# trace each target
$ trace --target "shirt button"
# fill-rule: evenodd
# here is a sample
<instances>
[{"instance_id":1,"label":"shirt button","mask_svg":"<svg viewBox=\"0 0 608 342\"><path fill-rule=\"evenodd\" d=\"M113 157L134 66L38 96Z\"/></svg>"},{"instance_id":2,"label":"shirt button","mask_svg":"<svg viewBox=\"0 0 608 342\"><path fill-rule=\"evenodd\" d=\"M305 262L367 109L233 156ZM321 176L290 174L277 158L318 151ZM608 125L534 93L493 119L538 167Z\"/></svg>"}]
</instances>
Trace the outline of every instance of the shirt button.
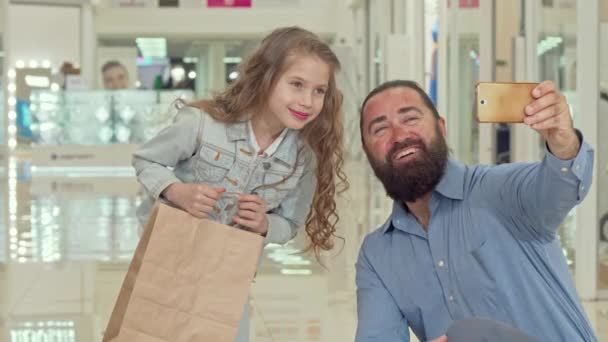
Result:
<instances>
[{"instance_id":1,"label":"shirt button","mask_svg":"<svg viewBox=\"0 0 608 342\"><path fill-rule=\"evenodd\" d=\"M454 302L454 297L453 296L449 296L448 300L451 302Z\"/></svg>"},{"instance_id":2,"label":"shirt button","mask_svg":"<svg viewBox=\"0 0 608 342\"><path fill-rule=\"evenodd\" d=\"M441 260L438 262L438 266L440 267L443 267L445 265L443 260Z\"/></svg>"},{"instance_id":3,"label":"shirt button","mask_svg":"<svg viewBox=\"0 0 608 342\"><path fill-rule=\"evenodd\" d=\"M568 172L568 168L564 167L562 168L561 169L562 174L563 173L567 173Z\"/></svg>"},{"instance_id":4,"label":"shirt button","mask_svg":"<svg viewBox=\"0 0 608 342\"><path fill-rule=\"evenodd\" d=\"M580 165L576 165L575 168L577 170L581 169L580 168Z\"/></svg>"},{"instance_id":5,"label":"shirt button","mask_svg":"<svg viewBox=\"0 0 608 342\"><path fill-rule=\"evenodd\" d=\"M581 186L581 189L582 191L585 190L585 186Z\"/></svg>"}]
</instances>

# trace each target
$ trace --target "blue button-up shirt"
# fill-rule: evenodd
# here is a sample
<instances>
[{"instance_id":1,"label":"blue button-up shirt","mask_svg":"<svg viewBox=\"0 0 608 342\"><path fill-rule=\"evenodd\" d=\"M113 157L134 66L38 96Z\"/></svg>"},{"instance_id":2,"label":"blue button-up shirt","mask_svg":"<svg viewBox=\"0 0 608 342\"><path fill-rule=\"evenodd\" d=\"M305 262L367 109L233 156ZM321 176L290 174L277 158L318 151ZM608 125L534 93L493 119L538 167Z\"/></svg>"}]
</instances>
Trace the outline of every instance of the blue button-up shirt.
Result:
<instances>
[{"instance_id":1,"label":"blue button-up shirt","mask_svg":"<svg viewBox=\"0 0 608 342\"><path fill-rule=\"evenodd\" d=\"M542 162L529 164L517 163L494 166L466 166L450 159L444 176L433 192L429 205L432 215L426 232L401 202L395 202L391 216L385 224L364 239L356 266L357 271L358 325L356 341L409 341L408 326L423 342L445 334L452 321L470 317L486 317L504 322L544 341L597 341L576 293L556 232L568 212L585 197L591 183L593 162L593 149L584 141L576 157L568 161L560 160L548 152ZM593 227L578 227L585 230Z\"/></svg>"}]
</instances>

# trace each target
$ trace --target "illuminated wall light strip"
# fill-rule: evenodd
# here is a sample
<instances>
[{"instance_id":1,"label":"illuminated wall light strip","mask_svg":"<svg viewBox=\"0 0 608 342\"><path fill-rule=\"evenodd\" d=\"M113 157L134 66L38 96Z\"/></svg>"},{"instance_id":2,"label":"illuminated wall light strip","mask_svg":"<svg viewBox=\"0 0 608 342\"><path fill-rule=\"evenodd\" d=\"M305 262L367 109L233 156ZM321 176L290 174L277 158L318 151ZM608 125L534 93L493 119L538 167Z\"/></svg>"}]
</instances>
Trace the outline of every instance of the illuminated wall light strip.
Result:
<instances>
[{"instance_id":1,"label":"illuminated wall light strip","mask_svg":"<svg viewBox=\"0 0 608 342\"><path fill-rule=\"evenodd\" d=\"M15 251L16 248L18 253L11 253L11 259L15 260L23 257L19 256L24 254L23 250L18 248L19 239L18 237L17 220L18 203L17 198L17 163L15 157L11 156L8 160L8 197L9 225L9 233L11 244L11 251ZM14 136L10 127L14 127L14 123L12 126L9 126L9 133Z\"/></svg>"},{"instance_id":2,"label":"illuminated wall light strip","mask_svg":"<svg viewBox=\"0 0 608 342\"><path fill-rule=\"evenodd\" d=\"M16 76L16 69L9 69L7 73L8 79L8 83L7 87L9 94L7 102L8 106L8 120L7 124L8 128L7 140L8 146L10 150L14 150L17 146L17 140L16 138L17 134L16 120L17 116L16 111L16 106L17 100L15 96L16 86L15 80ZM25 63L21 60L16 62L16 67L19 68L25 67Z\"/></svg>"},{"instance_id":3,"label":"illuminated wall light strip","mask_svg":"<svg viewBox=\"0 0 608 342\"><path fill-rule=\"evenodd\" d=\"M284 275L310 275L312 274L312 270L308 269L281 269L281 274Z\"/></svg>"}]
</instances>

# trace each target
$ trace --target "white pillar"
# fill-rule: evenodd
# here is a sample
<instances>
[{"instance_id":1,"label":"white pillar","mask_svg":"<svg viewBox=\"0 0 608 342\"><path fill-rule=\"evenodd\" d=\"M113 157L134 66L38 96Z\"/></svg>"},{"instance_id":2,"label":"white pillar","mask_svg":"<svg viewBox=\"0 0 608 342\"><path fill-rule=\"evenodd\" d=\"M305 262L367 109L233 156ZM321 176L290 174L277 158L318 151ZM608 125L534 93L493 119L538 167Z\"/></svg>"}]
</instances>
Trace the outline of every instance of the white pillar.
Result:
<instances>
[{"instance_id":1,"label":"white pillar","mask_svg":"<svg viewBox=\"0 0 608 342\"><path fill-rule=\"evenodd\" d=\"M525 77L531 81L538 81L539 77L537 46L539 38L539 25L543 24L538 20L542 18L542 9L540 0L535 0L531 1L523 1L524 10L525 16L524 20L525 30L525 71Z\"/></svg>"},{"instance_id":2,"label":"white pillar","mask_svg":"<svg viewBox=\"0 0 608 342\"><path fill-rule=\"evenodd\" d=\"M417 0L391 0L391 6L387 8L392 18L392 23L385 40L384 58L385 68L385 80L404 79L415 81L423 88L425 79L424 20L424 2Z\"/></svg>"},{"instance_id":3,"label":"white pillar","mask_svg":"<svg viewBox=\"0 0 608 342\"><path fill-rule=\"evenodd\" d=\"M196 98L198 99L207 98L209 94L208 89L208 67L207 62L208 54L206 51L199 53L198 60L196 67L196 72L197 76L195 80L195 84Z\"/></svg>"},{"instance_id":4,"label":"white pillar","mask_svg":"<svg viewBox=\"0 0 608 342\"><path fill-rule=\"evenodd\" d=\"M407 4L405 16L407 18L406 23L406 32L408 35L411 42L408 59L410 64L410 70L412 73L410 79L417 82L424 90L425 86L425 41L426 33L424 32L425 26L425 13L424 8L425 2L420 0L407 0Z\"/></svg>"},{"instance_id":5,"label":"white pillar","mask_svg":"<svg viewBox=\"0 0 608 342\"><path fill-rule=\"evenodd\" d=\"M387 70L385 61L387 37L391 31L391 26L392 18L390 10L390 2L385 0L368 0L369 40L369 47L368 51L369 55L369 81L368 88L371 90L386 80Z\"/></svg>"},{"instance_id":6,"label":"white pillar","mask_svg":"<svg viewBox=\"0 0 608 342\"><path fill-rule=\"evenodd\" d=\"M540 1L524 1L524 37L516 37L514 43L514 75L513 80L517 82L538 82L539 80L537 47L539 34L539 20L542 8ZM523 124L519 124L511 126L511 162L531 162L539 160L541 156L541 139L538 133Z\"/></svg>"},{"instance_id":7,"label":"white pillar","mask_svg":"<svg viewBox=\"0 0 608 342\"><path fill-rule=\"evenodd\" d=\"M408 26L410 26L410 0L389 0L392 1L392 10L391 14L393 22L392 29L392 33L403 34L408 33Z\"/></svg>"},{"instance_id":8,"label":"white pillar","mask_svg":"<svg viewBox=\"0 0 608 342\"><path fill-rule=\"evenodd\" d=\"M15 140L16 134L10 134L8 131L8 127L15 124L15 119L9 116L15 116L14 112L8 104L8 100L11 94L8 89L9 82L11 83L8 74L10 69L14 67L14 61L12 60L11 41L12 37L10 28L11 16L11 6L9 1L3 1L2 10L0 14L3 18L4 27L3 28L3 48L4 52L3 63L3 80L2 85L4 96L4 100L0 105L4 106L4 118L2 127L0 127L3 131L3 140L0 144L1 162L4 167L8 167L8 157L10 152L9 143L9 139Z\"/></svg>"},{"instance_id":9,"label":"white pillar","mask_svg":"<svg viewBox=\"0 0 608 342\"><path fill-rule=\"evenodd\" d=\"M479 30L480 36L480 64L479 81L495 81L495 48L494 44L495 40L495 0L480 0L480 26ZM478 162L484 164L494 164L496 153L496 132L493 124L479 124L479 155Z\"/></svg>"},{"instance_id":10,"label":"white pillar","mask_svg":"<svg viewBox=\"0 0 608 342\"><path fill-rule=\"evenodd\" d=\"M437 40L438 44L437 59L437 107L438 111L441 116L447 117L448 113L448 105L449 101L448 96L448 30L448 12L447 1L439 1L437 6L438 8L438 36Z\"/></svg>"},{"instance_id":11,"label":"white pillar","mask_svg":"<svg viewBox=\"0 0 608 342\"><path fill-rule=\"evenodd\" d=\"M461 153L461 122L462 114L459 109L460 101L460 97L463 93L460 87L460 70L461 66L460 55L460 28L463 24L459 22L459 14L460 10L455 1L448 10L447 22L446 23L448 31L448 59L447 63L448 67L447 77L443 81L447 87L447 112L444 113L447 123L447 134L448 146L454 150L456 159L465 161Z\"/></svg>"},{"instance_id":12,"label":"white pillar","mask_svg":"<svg viewBox=\"0 0 608 342\"><path fill-rule=\"evenodd\" d=\"M511 138L510 139L510 162L530 162L537 161L539 157L532 153L534 142L534 137L536 137L536 143L538 143L538 134L526 125L520 124L513 124L510 129ZM525 55L525 37L515 37L513 41L513 81L518 82L523 82L526 80Z\"/></svg>"},{"instance_id":13,"label":"white pillar","mask_svg":"<svg viewBox=\"0 0 608 342\"><path fill-rule=\"evenodd\" d=\"M0 142L0 158L3 167L5 167L7 158L6 159L7 150L8 108L7 99L8 87L7 87L9 78L8 75L8 71L10 67L9 60L10 57L7 40L9 39L8 26L8 22L9 18L8 13L8 1L0 1L0 22L3 26L1 31L3 44L3 62L2 69L3 73L0 77L2 80L1 85L4 98L0 104L3 107L1 112L3 116L0 127L2 131L0 135L2 139Z\"/></svg>"},{"instance_id":14,"label":"white pillar","mask_svg":"<svg viewBox=\"0 0 608 342\"><path fill-rule=\"evenodd\" d=\"M599 0L587 0L577 2L577 92L579 99L579 118L576 123L583 133L585 140L596 148L599 142L598 122L599 78ZM593 183L585 200L578 206L576 215L575 270L575 279L578 292L582 299L597 299L598 245L598 190L597 181L598 163L594 164Z\"/></svg>"},{"instance_id":15,"label":"white pillar","mask_svg":"<svg viewBox=\"0 0 608 342\"><path fill-rule=\"evenodd\" d=\"M95 20L93 7L90 2L84 2L80 9L80 38L81 42L80 46L81 52L80 57L81 65L81 75L88 87L91 89L95 88L97 77L99 77L101 71L96 70L97 63L95 57L97 49L97 39L95 27ZM133 84L129 85L132 87L136 80L130 80Z\"/></svg>"},{"instance_id":16,"label":"white pillar","mask_svg":"<svg viewBox=\"0 0 608 342\"><path fill-rule=\"evenodd\" d=\"M224 61L225 53L225 46L223 42L209 43L207 57L207 70L208 90L212 93L224 90L226 85L226 69Z\"/></svg>"}]
</instances>

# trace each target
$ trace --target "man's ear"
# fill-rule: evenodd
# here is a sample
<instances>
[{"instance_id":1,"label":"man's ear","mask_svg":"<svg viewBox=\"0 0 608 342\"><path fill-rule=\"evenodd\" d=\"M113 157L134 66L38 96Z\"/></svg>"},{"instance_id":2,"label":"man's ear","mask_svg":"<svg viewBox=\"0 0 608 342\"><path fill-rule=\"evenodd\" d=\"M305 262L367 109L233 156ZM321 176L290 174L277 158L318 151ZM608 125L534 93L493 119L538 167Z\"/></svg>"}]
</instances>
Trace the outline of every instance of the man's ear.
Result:
<instances>
[{"instance_id":1,"label":"man's ear","mask_svg":"<svg viewBox=\"0 0 608 342\"><path fill-rule=\"evenodd\" d=\"M445 140L446 138L447 140L447 132L446 125L446 121L443 117L439 117L438 120L439 127L442 134Z\"/></svg>"}]
</instances>

